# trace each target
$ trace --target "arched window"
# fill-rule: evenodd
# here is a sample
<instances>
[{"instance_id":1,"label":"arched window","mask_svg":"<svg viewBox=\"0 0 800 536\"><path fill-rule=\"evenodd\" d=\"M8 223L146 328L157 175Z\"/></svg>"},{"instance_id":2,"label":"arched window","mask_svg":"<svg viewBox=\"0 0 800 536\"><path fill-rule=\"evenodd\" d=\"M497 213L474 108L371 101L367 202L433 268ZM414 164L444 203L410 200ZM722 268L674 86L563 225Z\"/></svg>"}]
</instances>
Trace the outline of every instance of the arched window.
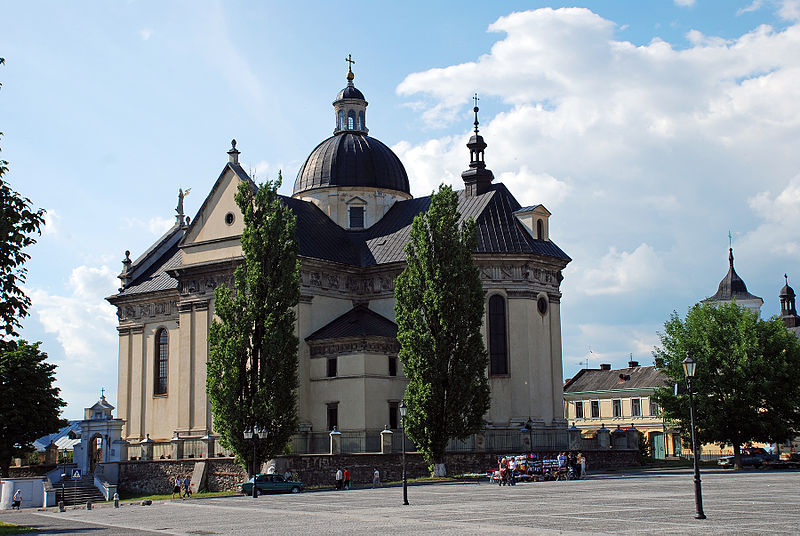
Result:
<instances>
[{"instance_id":1,"label":"arched window","mask_svg":"<svg viewBox=\"0 0 800 536\"><path fill-rule=\"evenodd\" d=\"M167 330L162 328L156 333L155 358L155 374L154 395L163 395L167 394L168 362L168 334Z\"/></svg>"},{"instance_id":2,"label":"arched window","mask_svg":"<svg viewBox=\"0 0 800 536\"><path fill-rule=\"evenodd\" d=\"M360 130L365 130L365 118L364 111L360 111L359 113L358 128Z\"/></svg>"},{"instance_id":3,"label":"arched window","mask_svg":"<svg viewBox=\"0 0 800 536\"><path fill-rule=\"evenodd\" d=\"M344 129L345 120L344 119L344 112L343 110L339 110L338 115L337 126L340 130Z\"/></svg>"},{"instance_id":4,"label":"arched window","mask_svg":"<svg viewBox=\"0 0 800 536\"><path fill-rule=\"evenodd\" d=\"M355 113L352 109L348 112L347 121L347 129L350 130L354 130L355 128L355 124L356 118Z\"/></svg>"},{"instance_id":5,"label":"arched window","mask_svg":"<svg viewBox=\"0 0 800 536\"><path fill-rule=\"evenodd\" d=\"M537 239L541 240L544 239L543 224L542 220L541 219L537 219Z\"/></svg>"},{"instance_id":6,"label":"arched window","mask_svg":"<svg viewBox=\"0 0 800 536\"><path fill-rule=\"evenodd\" d=\"M507 329L505 299L500 295L495 294L490 297L489 302L489 343L490 365L490 375L508 375L507 347Z\"/></svg>"}]
</instances>

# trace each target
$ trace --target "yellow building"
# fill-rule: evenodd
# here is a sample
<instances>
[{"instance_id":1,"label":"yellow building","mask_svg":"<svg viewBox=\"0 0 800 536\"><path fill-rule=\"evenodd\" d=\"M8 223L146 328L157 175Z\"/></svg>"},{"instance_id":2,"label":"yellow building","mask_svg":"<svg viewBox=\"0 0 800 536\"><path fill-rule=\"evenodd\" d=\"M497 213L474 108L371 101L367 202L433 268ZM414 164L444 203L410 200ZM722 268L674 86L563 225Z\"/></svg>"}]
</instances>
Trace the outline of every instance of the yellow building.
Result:
<instances>
[{"instance_id":1,"label":"yellow building","mask_svg":"<svg viewBox=\"0 0 800 536\"><path fill-rule=\"evenodd\" d=\"M635 361L630 361L627 368L611 370L611 364L601 364L599 369L583 369L564 384L565 418L586 434L592 434L604 426L612 431L618 428L624 429L633 426L645 436L652 446L654 458L662 459L671 456L679 456L681 452L681 437L679 431L665 422L653 397L656 388L670 384L668 379L653 366L641 366Z\"/></svg>"}]
</instances>

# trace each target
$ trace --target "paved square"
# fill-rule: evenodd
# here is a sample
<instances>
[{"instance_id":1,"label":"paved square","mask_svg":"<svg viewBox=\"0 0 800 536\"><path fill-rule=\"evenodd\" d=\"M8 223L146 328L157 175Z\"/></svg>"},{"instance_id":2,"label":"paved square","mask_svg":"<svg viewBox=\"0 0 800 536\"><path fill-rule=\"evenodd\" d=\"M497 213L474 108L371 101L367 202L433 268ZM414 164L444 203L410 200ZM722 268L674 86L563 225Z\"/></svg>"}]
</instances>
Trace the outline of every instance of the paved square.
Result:
<instances>
[{"instance_id":1,"label":"paved square","mask_svg":"<svg viewBox=\"0 0 800 536\"><path fill-rule=\"evenodd\" d=\"M686 469L632 473L596 475L581 481L530 483L509 487L469 483L429 484L409 487L409 506L402 506L402 489L398 487L344 491L308 492L296 495L215 498L184 501L159 501L148 507L124 504L119 510L105 505L88 510L6 512L0 515L2 521L39 527L45 532L65 534L225 534L457 534L461 536L495 534L800 534L800 472L751 471L741 472L713 470L703 474L703 494L707 520L695 520L692 473Z\"/></svg>"}]
</instances>

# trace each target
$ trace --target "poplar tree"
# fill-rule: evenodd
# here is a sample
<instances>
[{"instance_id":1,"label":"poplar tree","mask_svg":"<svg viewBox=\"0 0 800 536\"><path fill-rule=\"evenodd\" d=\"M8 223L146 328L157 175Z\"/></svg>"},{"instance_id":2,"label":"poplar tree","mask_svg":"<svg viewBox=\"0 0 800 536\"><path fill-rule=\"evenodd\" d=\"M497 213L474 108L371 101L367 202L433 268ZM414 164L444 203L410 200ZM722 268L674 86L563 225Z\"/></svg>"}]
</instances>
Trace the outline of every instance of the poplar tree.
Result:
<instances>
[{"instance_id":1,"label":"poplar tree","mask_svg":"<svg viewBox=\"0 0 800 536\"><path fill-rule=\"evenodd\" d=\"M406 247L406 267L395 282L395 310L400 348L399 355L408 384L405 394L405 401L408 408L405 429L436 475L445 475L444 454L450 438L463 439L482 430L485 425L484 417L490 405L490 393L486 373L488 358L480 331L484 309L484 295L478 269L471 258L477 244L475 223L471 218L459 227L458 197L450 186L442 185L432 197L427 212L417 215L412 224L410 240Z\"/></svg>"},{"instance_id":2,"label":"poplar tree","mask_svg":"<svg viewBox=\"0 0 800 536\"><path fill-rule=\"evenodd\" d=\"M249 181L240 183L235 199L243 215L244 229L241 239L243 259L235 271L233 289L223 285L215 289L215 312L219 320L212 323L209 334L209 349L207 390L213 414L215 430L219 433L221 443L235 453L239 462L255 474L261 462L283 452L297 426L296 404L298 340L294 332L296 314L294 308L299 303L299 263L297 259L296 220L290 209L281 203L277 191L282 179L280 175L276 181L269 181L257 188ZM253 442L244 437L244 431L254 429L260 434L254 458Z\"/></svg>"}]
</instances>

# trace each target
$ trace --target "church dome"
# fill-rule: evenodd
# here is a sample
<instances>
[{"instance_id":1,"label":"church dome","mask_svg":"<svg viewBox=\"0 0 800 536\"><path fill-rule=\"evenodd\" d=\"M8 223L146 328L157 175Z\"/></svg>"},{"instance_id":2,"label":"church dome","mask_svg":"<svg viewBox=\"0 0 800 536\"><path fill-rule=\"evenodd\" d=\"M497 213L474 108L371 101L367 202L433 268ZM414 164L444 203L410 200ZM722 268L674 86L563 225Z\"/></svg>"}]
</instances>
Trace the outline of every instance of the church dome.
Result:
<instances>
[{"instance_id":1,"label":"church dome","mask_svg":"<svg viewBox=\"0 0 800 536\"><path fill-rule=\"evenodd\" d=\"M297 194L310 189L340 186L347 186L388 189L410 194L410 188L407 174L401 162L391 149L378 140L360 132L350 131L342 131L320 143L311 153L299 171L294 186L293 194Z\"/></svg>"},{"instance_id":2,"label":"church dome","mask_svg":"<svg viewBox=\"0 0 800 536\"><path fill-rule=\"evenodd\" d=\"M398 157L384 144L378 140L369 136L366 124L366 109L368 105L362 92L355 87L353 81L355 76L350 67L355 63L348 54L347 86L339 92L336 99L333 103L336 123L333 136L320 143L311 153L299 171L294 186L293 195L312 189L331 187L358 187L368 189L385 189L398 191L410 196L410 188L407 174Z\"/></svg>"}]
</instances>

